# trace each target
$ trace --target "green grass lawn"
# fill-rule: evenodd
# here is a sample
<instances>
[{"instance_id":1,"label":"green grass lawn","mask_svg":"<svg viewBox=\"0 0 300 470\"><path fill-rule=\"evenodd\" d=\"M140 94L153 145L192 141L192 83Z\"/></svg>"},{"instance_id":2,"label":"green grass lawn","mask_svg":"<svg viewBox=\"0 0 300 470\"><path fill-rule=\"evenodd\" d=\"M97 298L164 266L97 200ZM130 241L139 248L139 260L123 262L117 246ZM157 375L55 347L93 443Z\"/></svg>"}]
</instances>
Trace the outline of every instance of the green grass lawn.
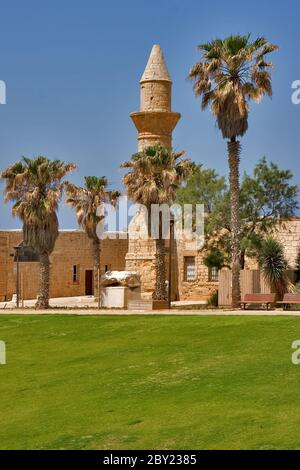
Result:
<instances>
[{"instance_id":1,"label":"green grass lawn","mask_svg":"<svg viewBox=\"0 0 300 470\"><path fill-rule=\"evenodd\" d=\"M300 367L291 364L291 342L300 338L300 318L292 317L140 316L4 315L0 317L0 339L7 343L7 365L0 367L0 449L224 449L300 449Z\"/></svg>"}]
</instances>

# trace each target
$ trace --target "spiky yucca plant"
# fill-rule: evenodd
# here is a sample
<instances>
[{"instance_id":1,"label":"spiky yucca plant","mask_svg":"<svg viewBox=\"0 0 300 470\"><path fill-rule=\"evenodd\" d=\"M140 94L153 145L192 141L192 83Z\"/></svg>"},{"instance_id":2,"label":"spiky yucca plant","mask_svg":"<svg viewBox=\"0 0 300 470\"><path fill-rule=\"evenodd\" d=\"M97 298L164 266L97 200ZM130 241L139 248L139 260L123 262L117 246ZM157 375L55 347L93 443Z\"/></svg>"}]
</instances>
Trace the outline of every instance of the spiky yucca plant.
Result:
<instances>
[{"instance_id":1,"label":"spiky yucca plant","mask_svg":"<svg viewBox=\"0 0 300 470\"><path fill-rule=\"evenodd\" d=\"M264 240L261 246L259 256L259 262L260 268L265 278L270 285L275 287L277 292L282 296L286 291L288 282L286 272L288 264L285 258L283 245L278 241L271 237L269 237L265 240Z\"/></svg>"},{"instance_id":2,"label":"spiky yucca plant","mask_svg":"<svg viewBox=\"0 0 300 470\"><path fill-rule=\"evenodd\" d=\"M101 249L101 240L97 233L97 226L104 219L105 215L104 211L101 211L107 201L115 206L120 195L119 191L107 191L108 182L106 177L86 176L84 179L84 187L80 187L68 182L65 183L66 201L69 206L75 209L78 223L84 230L92 241L94 264L94 295L97 300L99 294L98 289L99 281L98 276L100 273Z\"/></svg>"},{"instance_id":3,"label":"spiky yucca plant","mask_svg":"<svg viewBox=\"0 0 300 470\"><path fill-rule=\"evenodd\" d=\"M24 244L30 246L39 254L40 266L39 291L36 306L39 308L48 308L49 304L49 256L52 252L58 235L58 224L57 211L59 202L61 198L63 186L62 180L67 173L76 168L76 165L72 163L65 163L59 160L50 160L43 156L39 156L33 159L23 157L22 160L3 171L0 177L4 179L6 183L4 193L5 201L14 201L12 212L13 216L18 216L23 223L23 238Z\"/></svg>"},{"instance_id":4,"label":"spiky yucca plant","mask_svg":"<svg viewBox=\"0 0 300 470\"><path fill-rule=\"evenodd\" d=\"M129 170L123 179L128 195L133 201L145 205L150 215L152 204L172 204L176 197L176 191L180 185L187 177L191 172L190 160L182 158L185 152L173 152L159 144L145 148L145 149L133 155L131 159L122 164L120 168L125 168ZM153 293L153 299L160 300L166 300L167 294L165 284L165 260L164 241L162 237L162 223L160 217L159 222L159 235L156 241L156 281L155 290Z\"/></svg>"},{"instance_id":5,"label":"spiky yucca plant","mask_svg":"<svg viewBox=\"0 0 300 470\"><path fill-rule=\"evenodd\" d=\"M189 72L189 78L194 81L194 89L196 97L202 95L202 110L206 109L209 105L224 139L228 140L229 179L230 183L231 211L232 278L232 307L238 307L240 298L240 256L241 252L240 241L239 198L239 164L241 147L237 137L244 135L248 127L249 101L253 100L259 102L265 94L272 96L271 76L270 71L272 67L272 63L266 60L266 56L278 48L262 37L250 42L250 35L243 36L233 35L223 39L217 39L198 46L199 50L202 51L201 61L195 64Z\"/></svg>"}]
</instances>

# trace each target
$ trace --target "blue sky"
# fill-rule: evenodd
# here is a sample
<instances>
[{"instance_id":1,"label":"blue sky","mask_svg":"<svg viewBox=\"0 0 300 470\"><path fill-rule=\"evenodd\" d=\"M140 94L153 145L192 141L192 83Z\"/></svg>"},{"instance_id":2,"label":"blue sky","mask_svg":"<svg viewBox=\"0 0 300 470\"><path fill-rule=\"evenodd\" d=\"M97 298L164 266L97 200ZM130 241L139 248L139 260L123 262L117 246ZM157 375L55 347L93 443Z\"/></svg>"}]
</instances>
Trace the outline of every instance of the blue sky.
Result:
<instances>
[{"instance_id":1,"label":"blue sky","mask_svg":"<svg viewBox=\"0 0 300 470\"><path fill-rule=\"evenodd\" d=\"M24 155L31 157L39 154L77 163L79 168L69 179L79 184L84 175L106 175L114 188L122 188L119 164L137 150L137 135L128 113L139 110L139 80L153 44L159 43L163 49L168 68L173 81L173 109L183 115L173 135L174 149L184 149L190 158L227 175L226 143L222 139L210 112L201 112L199 100L195 100L191 85L186 79L189 67L199 59L196 44L233 33L263 35L280 46L280 51L272 56L275 67L273 82L274 97L271 102L267 97L260 105L252 104L247 135L242 140L241 171L251 172L256 162L263 156L294 172L295 182L300 183L299 151L300 147L300 105L296 106L291 103L291 83L300 78L299 30L300 6L296 1L277 2L260 0L247 3L233 0L208 2L197 0L59 0L1 0L0 56L0 80L5 80L7 87L7 104L0 107L0 169L3 169ZM11 218L9 205L4 205L0 200L0 229L20 227L20 222ZM73 212L62 204L59 215L61 228L73 228L77 226Z\"/></svg>"}]
</instances>

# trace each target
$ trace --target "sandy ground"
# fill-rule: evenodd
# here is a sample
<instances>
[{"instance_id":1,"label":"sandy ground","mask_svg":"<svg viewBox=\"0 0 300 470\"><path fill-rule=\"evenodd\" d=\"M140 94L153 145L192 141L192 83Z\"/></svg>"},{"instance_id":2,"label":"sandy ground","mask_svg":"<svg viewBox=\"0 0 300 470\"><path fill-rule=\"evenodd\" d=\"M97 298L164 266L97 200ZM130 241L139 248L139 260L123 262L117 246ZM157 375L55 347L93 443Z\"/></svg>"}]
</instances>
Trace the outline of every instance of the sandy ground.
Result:
<instances>
[{"instance_id":1,"label":"sandy ground","mask_svg":"<svg viewBox=\"0 0 300 470\"><path fill-rule=\"evenodd\" d=\"M272 310L268 311L264 310L251 310L209 309L202 310L197 308L189 310L179 308L186 306L200 306L206 303L202 301L184 301L172 302L173 309L169 310L139 310L113 309L97 309L97 303L92 296L81 296L79 297L74 297L54 298L50 299L50 303L51 307L56 307L45 310L37 310L34 308L35 300L28 300L24 301L24 306L17 309L13 302L0 302L0 314L62 314L85 315L133 315L137 314L146 315L152 314L165 315L209 315L232 316L232 315L245 316L253 315L260 316L300 316L300 311L284 311L281 309Z\"/></svg>"},{"instance_id":2,"label":"sandy ground","mask_svg":"<svg viewBox=\"0 0 300 470\"><path fill-rule=\"evenodd\" d=\"M108 309L96 310L98 309L66 309L68 308L60 309L36 310L31 308L24 309L20 308L18 309L0 309L0 315L23 314L50 314L54 315L59 314L86 315L154 315L197 315L233 316L300 316L300 311L294 311L272 310L268 311L264 310L212 310L208 309L198 310L182 310L178 309L166 310L152 310L154 311L138 310Z\"/></svg>"},{"instance_id":3,"label":"sandy ground","mask_svg":"<svg viewBox=\"0 0 300 470\"><path fill-rule=\"evenodd\" d=\"M88 307L97 308L97 303L94 299L94 296L76 296L72 297L67 297L51 298L49 302L52 307L60 307L67 308L65 307L77 308L79 307L84 308ZM177 302L172 302L172 306L202 305L206 305L206 301L175 301ZM23 304L20 302L20 306L28 308L29 307L34 308L36 300L34 299L32 300L25 300ZM15 302L0 302L0 309L12 308L16 307Z\"/></svg>"}]
</instances>

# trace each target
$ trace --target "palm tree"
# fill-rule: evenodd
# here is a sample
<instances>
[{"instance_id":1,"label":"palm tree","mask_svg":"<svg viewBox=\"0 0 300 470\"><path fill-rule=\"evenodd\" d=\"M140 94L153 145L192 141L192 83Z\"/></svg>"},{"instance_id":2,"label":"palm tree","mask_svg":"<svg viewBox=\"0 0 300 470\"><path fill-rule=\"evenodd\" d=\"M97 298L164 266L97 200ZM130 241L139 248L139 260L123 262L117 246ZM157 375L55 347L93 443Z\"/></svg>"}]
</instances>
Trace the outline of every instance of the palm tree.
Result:
<instances>
[{"instance_id":1,"label":"palm tree","mask_svg":"<svg viewBox=\"0 0 300 470\"><path fill-rule=\"evenodd\" d=\"M169 204L173 203L176 197L176 191L180 185L187 177L190 173L190 160L181 158L185 152L173 152L159 144L148 147L133 155L131 159L122 164L120 168L128 168L129 172L124 176L123 181L127 189L128 196L136 203L142 204L147 208L149 217L150 216L152 204ZM164 242L162 234L162 221L160 212L158 237L155 239L156 247L156 279L155 290L153 293L153 299L158 300L166 300L167 296L165 282L165 251Z\"/></svg>"},{"instance_id":2,"label":"palm tree","mask_svg":"<svg viewBox=\"0 0 300 470\"><path fill-rule=\"evenodd\" d=\"M278 47L270 43L262 36L250 42L250 35L242 36L237 35L228 37L223 40L219 39L197 46L202 53L202 61L195 64L189 72L189 78L194 81L194 91L196 96L202 95L202 110L206 109L209 105L224 139L228 139L228 149L229 171L231 206L231 240L232 262L232 307L238 307L240 298L240 231L239 208L239 164L241 147L237 137L244 135L248 127L249 101L253 100L259 102L265 94L272 96L271 73L272 63L265 60L268 54L278 49Z\"/></svg>"},{"instance_id":3,"label":"palm tree","mask_svg":"<svg viewBox=\"0 0 300 470\"><path fill-rule=\"evenodd\" d=\"M119 191L107 191L108 180L105 177L88 176L84 178L85 183L83 188L67 182L65 183L66 201L69 206L75 209L78 223L84 230L92 241L94 264L94 295L97 300L99 295L98 289L100 270L101 246L101 240L97 234L97 227L104 219L105 215L103 209L106 202L109 202L115 206L120 195Z\"/></svg>"},{"instance_id":4,"label":"palm tree","mask_svg":"<svg viewBox=\"0 0 300 470\"><path fill-rule=\"evenodd\" d=\"M52 252L58 235L58 221L57 214L58 204L61 198L63 185L62 180L66 174L77 167L72 163L65 163L59 160L50 160L43 156L39 156L34 159L25 158L3 171L0 177L6 180L6 184L4 192L5 201L14 201L12 212L13 216L18 216L23 223L23 240L24 244L32 247L39 256L40 262L39 290L36 304L37 308L49 308L49 256Z\"/></svg>"}]
</instances>

